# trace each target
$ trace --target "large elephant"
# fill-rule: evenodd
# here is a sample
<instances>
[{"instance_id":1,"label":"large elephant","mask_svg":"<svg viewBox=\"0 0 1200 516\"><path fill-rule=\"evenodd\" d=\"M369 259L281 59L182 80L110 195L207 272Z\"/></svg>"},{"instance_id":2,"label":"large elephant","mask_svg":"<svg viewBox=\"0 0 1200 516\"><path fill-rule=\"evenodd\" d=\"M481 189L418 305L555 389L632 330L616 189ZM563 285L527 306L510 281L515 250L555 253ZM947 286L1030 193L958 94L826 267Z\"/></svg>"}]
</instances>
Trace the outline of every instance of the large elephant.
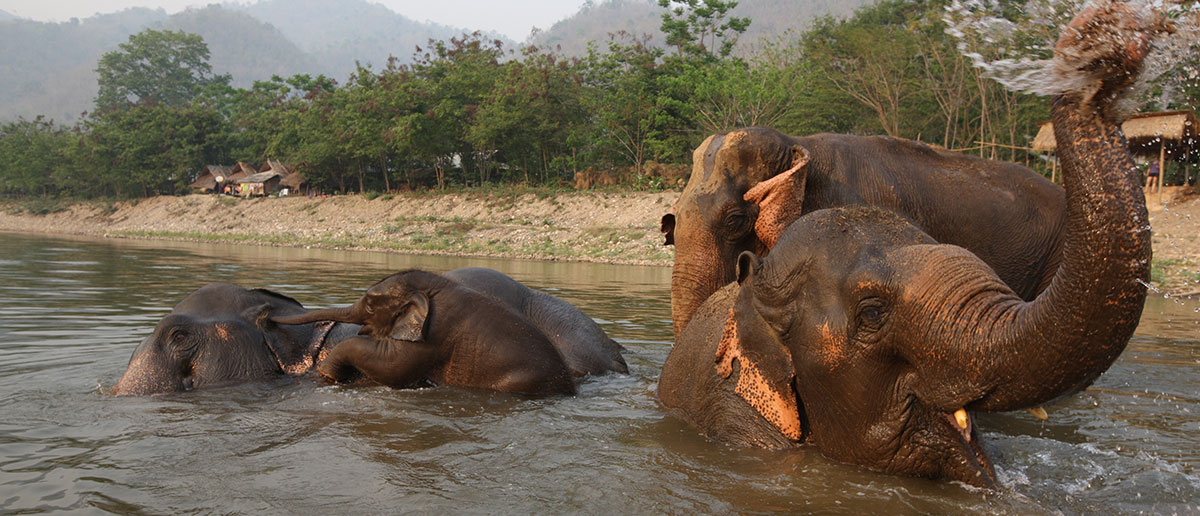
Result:
<instances>
[{"instance_id":1,"label":"large elephant","mask_svg":"<svg viewBox=\"0 0 1200 516\"><path fill-rule=\"evenodd\" d=\"M827 457L883 471L990 486L996 482L992 464L981 446L971 413L1015 410L1040 405L1085 388L1116 360L1136 328L1146 295L1151 249L1144 197L1113 108L1133 80L1157 30L1157 21L1142 21L1123 3L1081 13L1059 39L1054 57L1061 88L1051 104L1067 199L1062 263L1046 289L1030 302L1022 299L984 260L960 247L941 243L906 218L876 207L835 208L804 215L784 231L773 251L762 261L751 251L738 256L735 282L725 286L702 305L673 348L662 372L658 394L663 404L713 438L733 444L767 447L814 445Z\"/></svg>"},{"instance_id":2,"label":"large elephant","mask_svg":"<svg viewBox=\"0 0 1200 516\"><path fill-rule=\"evenodd\" d=\"M278 325L270 317L303 314L306 309L292 298L265 289L247 289L227 283L210 283L193 292L179 303L134 350L126 370L114 388L115 394L140 395L182 391L306 373L338 343L356 334L361 329L358 325L331 324Z\"/></svg>"},{"instance_id":3,"label":"large elephant","mask_svg":"<svg viewBox=\"0 0 1200 516\"><path fill-rule=\"evenodd\" d=\"M570 394L575 392L574 377L626 369L619 347L597 328L583 339L551 339L548 335L574 323L595 323L580 314L565 321L563 316L576 312L516 287L520 283L503 281L500 274L475 270L459 271L449 277L411 269L392 275L370 287L359 301L349 307L314 311L303 315L273 318L279 324L305 324L320 321L333 321L363 325L360 335L340 343L317 367L318 373L339 383L364 376L377 383L400 388L429 383L531 394ZM482 289L494 292L490 296L454 280L454 276L465 281L480 280ZM544 321L555 321L554 327L539 328L525 313ZM529 300L536 306L523 308Z\"/></svg>"},{"instance_id":4,"label":"large elephant","mask_svg":"<svg viewBox=\"0 0 1200 516\"><path fill-rule=\"evenodd\" d=\"M363 326L338 322L277 323L274 319L308 314L302 305L292 298L263 289L248 289L225 283L213 283L196 290L177 305L139 345L113 391L118 394L140 395L182 391L277 377L307 375L345 341L356 337ZM592 320L564 300L528 288L497 271L473 268L447 272L446 290L471 289L469 308L480 308L476 318L498 313L493 326L471 328L482 338L511 326L528 330L531 325L557 348L568 377L628 371L618 346ZM437 308L438 313L449 314L452 302Z\"/></svg>"},{"instance_id":5,"label":"large elephant","mask_svg":"<svg viewBox=\"0 0 1200 516\"><path fill-rule=\"evenodd\" d=\"M692 174L673 211L661 220L667 244L676 246L671 290L673 329L678 336L696 309L709 295L734 278L734 264L740 252L748 250L765 257L785 227L805 213L836 206L869 205L892 210L939 241L966 247L993 268L1023 299L1030 299L1045 288L1059 263L1064 200L1061 188L1023 166L936 149L922 143L892 137L825 134L794 138L769 128L753 127L710 136L694 152Z\"/></svg>"}]
</instances>

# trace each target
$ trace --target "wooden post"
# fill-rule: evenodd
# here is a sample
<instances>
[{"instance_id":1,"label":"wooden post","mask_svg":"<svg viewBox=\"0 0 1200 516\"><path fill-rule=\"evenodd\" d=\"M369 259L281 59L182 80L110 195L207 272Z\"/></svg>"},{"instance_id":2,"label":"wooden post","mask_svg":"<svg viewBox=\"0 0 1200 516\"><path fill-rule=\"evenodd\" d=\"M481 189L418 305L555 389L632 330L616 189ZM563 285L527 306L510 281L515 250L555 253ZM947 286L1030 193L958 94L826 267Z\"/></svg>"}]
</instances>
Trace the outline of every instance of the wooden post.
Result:
<instances>
[{"instance_id":1,"label":"wooden post","mask_svg":"<svg viewBox=\"0 0 1200 516\"><path fill-rule=\"evenodd\" d=\"M1162 203L1162 196L1163 184L1162 184L1166 174L1165 165L1165 138L1160 137L1159 175L1156 187L1158 194L1158 200L1161 205Z\"/></svg>"}]
</instances>

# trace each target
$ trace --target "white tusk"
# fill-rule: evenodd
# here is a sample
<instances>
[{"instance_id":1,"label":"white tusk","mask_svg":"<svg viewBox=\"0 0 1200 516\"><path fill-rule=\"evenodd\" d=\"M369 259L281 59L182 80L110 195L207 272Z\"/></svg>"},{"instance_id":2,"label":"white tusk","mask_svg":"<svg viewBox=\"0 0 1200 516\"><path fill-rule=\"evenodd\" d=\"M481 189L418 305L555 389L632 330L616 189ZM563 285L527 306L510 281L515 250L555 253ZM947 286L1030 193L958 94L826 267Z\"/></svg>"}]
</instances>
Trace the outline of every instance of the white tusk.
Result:
<instances>
[{"instance_id":1,"label":"white tusk","mask_svg":"<svg viewBox=\"0 0 1200 516\"><path fill-rule=\"evenodd\" d=\"M958 409L954 414L955 421L958 427L962 430L967 430L969 421L968 415L965 409Z\"/></svg>"}]
</instances>

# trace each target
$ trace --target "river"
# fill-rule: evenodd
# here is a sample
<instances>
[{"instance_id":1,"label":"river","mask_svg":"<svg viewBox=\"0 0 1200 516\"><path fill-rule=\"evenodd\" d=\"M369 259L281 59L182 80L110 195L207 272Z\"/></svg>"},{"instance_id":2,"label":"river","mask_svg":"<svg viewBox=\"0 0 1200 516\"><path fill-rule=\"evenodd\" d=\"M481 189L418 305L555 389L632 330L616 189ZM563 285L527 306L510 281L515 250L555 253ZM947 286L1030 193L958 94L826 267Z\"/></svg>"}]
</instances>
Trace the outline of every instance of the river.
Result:
<instances>
[{"instance_id":1,"label":"river","mask_svg":"<svg viewBox=\"0 0 1200 516\"><path fill-rule=\"evenodd\" d=\"M786 452L736 449L712 443L660 409L655 398L656 380L670 347L669 268L400 255L383 253L147 241L58 238L0 233L0 513L141 513L391 514L398 513L577 514L813 513L826 514L1070 514L1200 513L1200 302L1151 297L1136 336L1118 362L1089 389L1049 407L1046 423L1024 412L980 416L977 423L1003 486L992 492L954 484L880 474L827 460L811 449ZM350 304L372 283L396 270L415 267L440 272L466 266L490 267L573 302L629 350L630 374L587 379L576 396L537 399L442 388L412 390L338 387L305 380L283 380L156 397L115 397L103 394L119 377L136 345L181 298L210 280L274 289L315 308Z\"/></svg>"}]
</instances>

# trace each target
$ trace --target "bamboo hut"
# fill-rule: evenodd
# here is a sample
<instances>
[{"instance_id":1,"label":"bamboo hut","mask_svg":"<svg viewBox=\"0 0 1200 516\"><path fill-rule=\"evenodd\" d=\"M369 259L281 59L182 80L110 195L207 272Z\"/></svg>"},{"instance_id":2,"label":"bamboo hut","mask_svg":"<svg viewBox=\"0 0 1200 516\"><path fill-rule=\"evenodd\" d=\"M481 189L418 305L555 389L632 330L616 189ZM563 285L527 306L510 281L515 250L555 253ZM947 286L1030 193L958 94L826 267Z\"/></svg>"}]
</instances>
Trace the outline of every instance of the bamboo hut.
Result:
<instances>
[{"instance_id":1,"label":"bamboo hut","mask_svg":"<svg viewBox=\"0 0 1200 516\"><path fill-rule=\"evenodd\" d=\"M238 188L238 195L246 197L261 196L265 196L278 191L282 177L280 174L270 171L253 174L237 180Z\"/></svg>"},{"instance_id":2,"label":"bamboo hut","mask_svg":"<svg viewBox=\"0 0 1200 516\"><path fill-rule=\"evenodd\" d=\"M1178 167L1183 167L1183 179L1185 184L1189 183L1194 175L1187 163L1192 151L1200 151L1200 125L1194 112L1186 111L1177 111L1135 114L1122 124L1122 130L1129 144L1130 153L1136 156L1159 161L1164 164L1163 176L1167 160L1175 161ZM1052 122L1042 122L1034 141L1032 150L1046 152L1055 150L1056 146ZM1051 178L1056 174L1056 161Z\"/></svg>"}]
</instances>

